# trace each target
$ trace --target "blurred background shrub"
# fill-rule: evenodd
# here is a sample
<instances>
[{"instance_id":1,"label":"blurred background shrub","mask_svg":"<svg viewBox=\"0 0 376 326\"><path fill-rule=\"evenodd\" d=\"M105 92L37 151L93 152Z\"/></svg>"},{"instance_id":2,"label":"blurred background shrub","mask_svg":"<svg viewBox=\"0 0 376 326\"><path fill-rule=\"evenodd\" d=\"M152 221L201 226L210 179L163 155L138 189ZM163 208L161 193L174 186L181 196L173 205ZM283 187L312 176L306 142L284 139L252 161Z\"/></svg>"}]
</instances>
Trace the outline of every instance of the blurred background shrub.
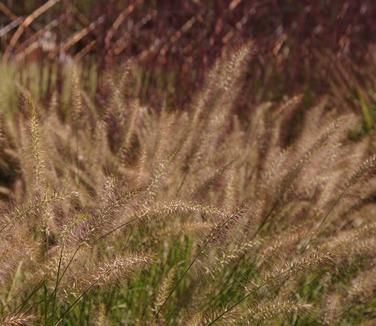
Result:
<instances>
[{"instance_id":1,"label":"blurred background shrub","mask_svg":"<svg viewBox=\"0 0 376 326\"><path fill-rule=\"evenodd\" d=\"M189 92L199 87L207 69L226 49L236 47L248 41L253 42L253 60L249 63L248 84L249 90L239 110L245 110L245 103L267 100L278 100L283 97L302 92L308 102L338 85L336 74L339 63L347 69L369 64L372 59L376 28L375 16L376 4L373 0L355 1L337 1L321 0L315 1L269 0L261 1L227 0L206 1L192 0L166 0L162 1L140 0L125 1L113 0L100 1L84 0L15 1L3 0L0 4L0 50L3 64L10 61L18 63L18 71L33 62L39 64L39 72L33 72L33 77L20 73L26 82L38 77L39 91L50 99L54 82L62 89L63 71L62 62L73 59L81 62L83 73L93 76L93 72L115 69L131 58L139 65L138 95L157 107L163 102L171 107L186 106ZM358 79L351 71L351 83ZM358 100L359 89L354 98ZM98 86L91 84L93 90ZM104 95L99 91L96 96Z\"/></svg>"}]
</instances>

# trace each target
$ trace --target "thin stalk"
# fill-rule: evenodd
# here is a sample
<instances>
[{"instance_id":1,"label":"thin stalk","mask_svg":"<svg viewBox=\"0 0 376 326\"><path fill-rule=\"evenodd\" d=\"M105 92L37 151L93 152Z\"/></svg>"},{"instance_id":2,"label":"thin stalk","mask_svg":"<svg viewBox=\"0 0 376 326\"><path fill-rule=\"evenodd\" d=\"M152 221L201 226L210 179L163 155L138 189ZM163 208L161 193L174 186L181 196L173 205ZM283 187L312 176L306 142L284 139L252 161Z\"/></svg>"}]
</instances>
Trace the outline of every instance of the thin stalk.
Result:
<instances>
[{"instance_id":1,"label":"thin stalk","mask_svg":"<svg viewBox=\"0 0 376 326\"><path fill-rule=\"evenodd\" d=\"M100 279L98 279L95 281L83 291L69 307L65 310L60 318L57 322L53 324L55 326L61 323L66 315L70 312L81 299L83 297L98 283Z\"/></svg>"},{"instance_id":2,"label":"thin stalk","mask_svg":"<svg viewBox=\"0 0 376 326\"><path fill-rule=\"evenodd\" d=\"M53 324L55 320L56 310L55 312L56 306L56 300L59 282L60 273L62 260L64 246L63 244L60 253L59 262L58 267L56 280L55 287L53 293L52 312L52 322Z\"/></svg>"},{"instance_id":3,"label":"thin stalk","mask_svg":"<svg viewBox=\"0 0 376 326\"><path fill-rule=\"evenodd\" d=\"M32 291L25 299L16 309L15 312L16 314L22 311L22 310L26 305L27 303L34 295L43 285L43 280L36 285Z\"/></svg>"}]
</instances>

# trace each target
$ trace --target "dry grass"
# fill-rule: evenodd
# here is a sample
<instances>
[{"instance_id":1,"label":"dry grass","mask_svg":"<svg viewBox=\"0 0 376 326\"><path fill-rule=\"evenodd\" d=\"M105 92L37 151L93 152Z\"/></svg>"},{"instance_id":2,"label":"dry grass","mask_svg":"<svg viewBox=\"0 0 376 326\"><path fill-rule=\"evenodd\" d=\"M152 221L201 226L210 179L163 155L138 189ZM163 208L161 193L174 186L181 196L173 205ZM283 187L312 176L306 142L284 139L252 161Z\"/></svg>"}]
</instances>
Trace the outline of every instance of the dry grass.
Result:
<instances>
[{"instance_id":1,"label":"dry grass","mask_svg":"<svg viewBox=\"0 0 376 326\"><path fill-rule=\"evenodd\" d=\"M300 96L279 105L270 103L254 108L246 121L241 121L231 110L238 93L249 54L248 44L215 65L205 85L192 102L191 110L186 112L162 110L158 113L140 105L137 100L124 98L129 70L109 83L113 93L106 105L95 107L81 86L77 66L72 71L70 110L64 110L56 100L45 108L23 87L19 86L20 110L2 121L1 138L2 162L14 161L15 179L3 192L0 220L0 312L3 325L27 325L33 323L47 325L108 324L147 325L278 324L305 325L353 323L375 319L375 283L372 278L375 268L376 246L372 199L376 189L374 156L369 157L368 141L350 142L347 134L358 121L353 114L339 116L323 102L308 111L298 134L287 142L285 132L292 113L299 109Z\"/></svg>"}]
</instances>

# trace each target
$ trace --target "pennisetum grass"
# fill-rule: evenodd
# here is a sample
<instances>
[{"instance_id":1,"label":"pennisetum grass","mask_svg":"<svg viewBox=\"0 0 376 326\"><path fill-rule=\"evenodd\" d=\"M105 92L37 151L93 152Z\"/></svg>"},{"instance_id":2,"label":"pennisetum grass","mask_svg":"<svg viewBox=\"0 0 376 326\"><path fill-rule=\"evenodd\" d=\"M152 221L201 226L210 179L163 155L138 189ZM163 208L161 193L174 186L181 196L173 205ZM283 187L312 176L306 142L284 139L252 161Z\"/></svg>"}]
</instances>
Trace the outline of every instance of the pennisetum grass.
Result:
<instances>
[{"instance_id":1,"label":"pennisetum grass","mask_svg":"<svg viewBox=\"0 0 376 326\"><path fill-rule=\"evenodd\" d=\"M57 92L46 105L24 87L19 85L20 108L7 118L1 115L0 128L0 174L9 173L9 161L18 163L0 204L0 325L122 325L163 325L264 324L305 325L336 322L354 325L360 319L367 320L374 303L376 285L373 279L376 245L374 234L375 159L366 141L350 142L347 131L358 122L355 114L340 116L323 101L311 109L300 122L302 127L292 135L284 134L291 118L303 105L303 96L298 95L280 104L270 102L252 109L242 121L232 108L241 94L241 84L250 56L249 43L217 62L187 111L155 110L146 107L133 96L127 98L133 79L131 67L106 79L110 95L99 103L88 95L78 65L66 70L71 74L63 96Z\"/></svg>"}]
</instances>

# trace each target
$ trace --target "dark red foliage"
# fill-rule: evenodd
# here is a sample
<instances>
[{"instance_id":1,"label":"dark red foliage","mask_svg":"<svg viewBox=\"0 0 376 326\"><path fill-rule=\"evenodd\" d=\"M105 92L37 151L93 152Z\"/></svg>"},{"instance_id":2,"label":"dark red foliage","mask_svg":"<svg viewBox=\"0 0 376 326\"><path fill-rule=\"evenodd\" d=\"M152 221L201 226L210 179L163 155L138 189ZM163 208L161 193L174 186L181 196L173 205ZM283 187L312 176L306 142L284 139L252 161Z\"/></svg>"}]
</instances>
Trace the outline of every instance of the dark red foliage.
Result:
<instances>
[{"instance_id":1,"label":"dark red foliage","mask_svg":"<svg viewBox=\"0 0 376 326\"><path fill-rule=\"evenodd\" d=\"M268 69L273 68L273 82L283 84L281 91L293 92L300 89L308 80L312 80L313 71L317 68L316 53L326 49L339 56L345 56L361 63L366 57L369 44L375 42L376 32L376 2L372 0L353 1L313 0L204 0L163 0L158 1L142 0L122 1L118 0L84 1L62 0L35 20L25 31L14 47L9 46L17 27L6 32L9 27L19 16L26 17L47 1L17 1L7 0L0 8L0 51L11 57L16 54L22 55L33 37L55 18L60 20L50 31L56 47L46 52L37 48L26 57L52 60L60 55L74 56L89 63L94 55L100 69L112 67L130 57L134 58L151 72L174 72L177 85L186 90L194 87L199 83L207 68L222 52L225 48L236 46L250 40L254 42L254 57L251 77L258 81L270 78ZM87 33L81 38L69 44L71 36L88 28ZM43 38L46 34L42 32L37 38ZM156 79L151 78L151 84L156 83Z\"/></svg>"}]
</instances>

